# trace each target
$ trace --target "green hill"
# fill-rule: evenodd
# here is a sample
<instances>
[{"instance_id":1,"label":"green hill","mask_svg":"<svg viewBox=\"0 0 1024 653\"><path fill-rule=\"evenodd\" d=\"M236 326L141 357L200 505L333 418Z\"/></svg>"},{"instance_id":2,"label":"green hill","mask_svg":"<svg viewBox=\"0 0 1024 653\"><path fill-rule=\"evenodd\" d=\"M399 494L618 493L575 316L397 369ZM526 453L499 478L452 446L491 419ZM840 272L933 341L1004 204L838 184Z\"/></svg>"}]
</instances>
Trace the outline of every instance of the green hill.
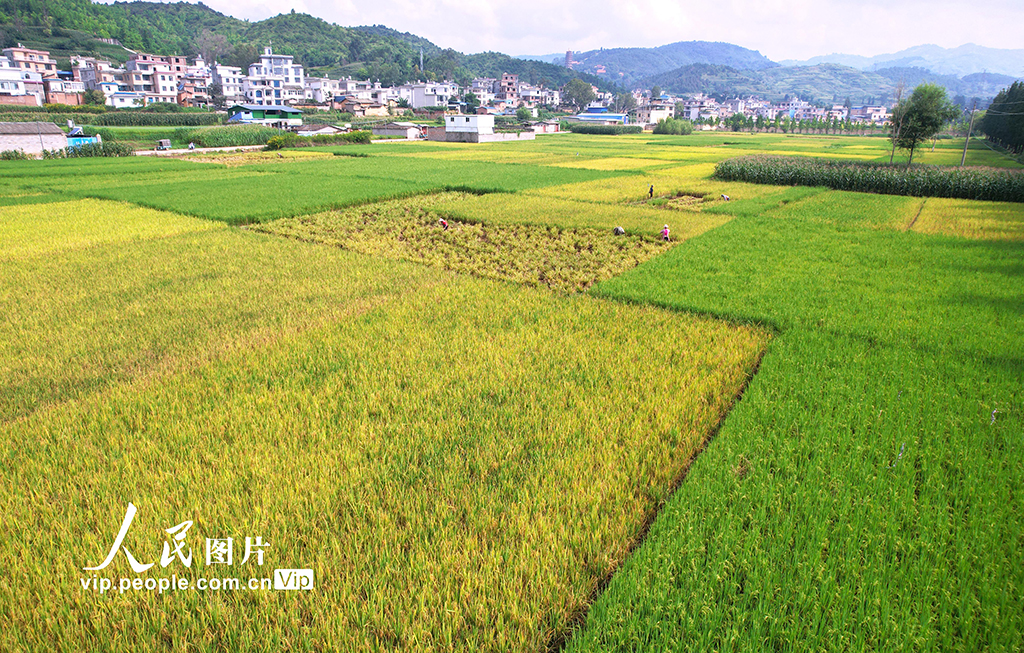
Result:
<instances>
[{"instance_id":1,"label":"green hill","mask_svg":"<svg viewBox=\"0 0 1024 653\"><path fill-rule=\"evenodd\" d=\"M102 57L123 63L134 50L160 54L182 54L190 58L202 53L210 60L245 67L254 61L265 46L272 42L275 52L294 55L312 75L346 75L377 80L386 85L450 77L464 83L475 76L494 76L506 72L518 73L526 79L561 85L578 75L603 88L613 88L609 82L540 62L525 62L495 53L468 56L450 49L443 49L420 37L379 26L346 28L294 11L257 22L243 21L220 13L200 3L117 2L111 5L98 4L85 0L0 0L0 40L5 48L21 43L27 47L49 50L59 62L73 54ZM105 43L97 39L114 39L124 47ZM424 70L420 71L420 48L424 56Z\"/></svg>"},{"instance_id":2,"label":"green hill","mask_svg":"<svg viewBox=\"0 0 1024 653\"><path fill-rule=\"evenodd\" d=\"M891 101L897 83L902 79L910 89L922 83L929 82L944 86L951 97L977 97L989 100L1001 89L1012 83L1013 78L1000 75L969 75L962 79L949 75L938 75L919 68L893 68L869 72L842 65L825 63L813 66L796 66L778 67L761 70L740 70L724 65L694 64L641 79L638 84L647 89L656 85L667 91L680 94L703 93L718 97L729 97L755 95L777 102L791 95L813 103L825 104L844 101L848 98L854 103L887 103Z\"/></svg>"}]
</instances>

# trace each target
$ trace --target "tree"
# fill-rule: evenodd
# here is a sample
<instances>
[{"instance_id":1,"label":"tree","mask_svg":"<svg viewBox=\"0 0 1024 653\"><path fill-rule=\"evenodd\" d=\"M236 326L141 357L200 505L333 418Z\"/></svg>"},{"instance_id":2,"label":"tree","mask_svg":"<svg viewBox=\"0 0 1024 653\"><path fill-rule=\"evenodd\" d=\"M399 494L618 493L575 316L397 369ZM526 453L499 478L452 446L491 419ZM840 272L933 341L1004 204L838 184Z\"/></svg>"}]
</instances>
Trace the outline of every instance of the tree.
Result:
<instances>
[{"instance_id":1,"label":"tree","mask_svg":"<svg viewBox=\"0 0 1024 653\"><path fill-rule=\"evenodd\" d=\"M892 146L890 158L890 164L893 163L897 143L902 126L903 114L900 114L898 120L894 109L893 115L890 121L891 127L891 136ZM893 106L895 107L902 103L905 90L905 82L902 78L898 81L894 91L894 101ZM874 104L873 99L868 104Z\"/></svg>"},{"instance_id":2,"label":"tree","mask_svg":"<svg viewBox=\"0 0 1024 653\"><path fill-rule=\"evenodd\" d=\"M979 123L979 127L989 139L1014 152L1024 152L1024 83L1017 81L1007 88L998 93Z\"/></svg>"},{"instance_id":3,"label":"tree","mask_svg":"<svg viewBox=\"0 0 1024 653\"><path fill-rule=\"evenodd\" d=\"M83 93L82 100L83 104L90 105L104 105L106 102L106 97L103 92L98 90L88 89Z\"/></svg>"},{"instance_id":4,"label":"tree","mask_svg":"<svg viewBox=\"0 0 1024 653\"><path fill-rule=\"evenodd\" d=\"M596 96L591 85L577 78L568 82L561 90L561 97L564 103L572 105L577 111L586 106L595 100Z\"/></svg>"},{"instance_id":5,"label":"tree","mask_svg":"<svg viewBox=\"0 0 1024 653\"><path fill-rule=\"evenodd\" d=\"M656 85L650 89L652 99L659 98L662 93L660 86Z\"/></svg>"},{"instance_id":6,"label":"tree","mask_svg":"<svg viewBox=\"0 0 1024 653\"><path fill-rule=\"evenodd\" d=\"M207 64L211 64L222 56L231 52L232 48L228 41L226 36L214 33L207 29L203 29L195 41L195 48Z\"/></svg>"},{"instance_id":7,"label":"tree","mask_svg":"<svg viewBox=\"0 0 1024 653\"><path fill-rule=\"evenodd\" d=\"M634 97L631 93L625 92L627 93L621 93L615 96L613 107L617 113L627 113L638 106Z\"/></svg>"},{"instance_id":8,"label":"tree","mask_svg":"<svg viewBox=\"0 0 1024 653\"><path fill-rule=\"evenodd\" d=\"M226 99L225 95L223 93L223 89L221 84L214 82L209 85L208 92L211 103L215 106L220 107L225 103Z\"/></svg>"},{"instance_id":9,"label":"tree","mask_svg":"<svg viewBox=\"0 0 1024 653\"><path fill-rule=\"evenodd\" d=\"M915 149L922 143L936 135L944 125L956 118L959 112L955 106L948 101L945 88L929 83L918 86L907 101L896 106L893 111L893 119L901 128L893 134L894 144L901 149L909 150L910 154L907 165L909 167L912 161Z\"/></svg>"},{"instance_id":10,"label":"tree","mask_svg":"<svg viewBox=\"0 0 1024 653\"><path fill-rule=\"evenodd\" d=\"M524 122L529 120L533 117L531 110L525 107L521 107L517 109L516 114L517 119Z\"/></svg>"},{"instance_id":11,"label":"tree","mask_svg":"<svg viewBox=\"0 0 1024 653\"><path fill-rule=\"evenodd\" d=\"M463 99L466 105L466 109L467 113L475 113L477 109L481 104L479 98L474 93L470 92L466 92Z\"/></svg>"}]
</instances>

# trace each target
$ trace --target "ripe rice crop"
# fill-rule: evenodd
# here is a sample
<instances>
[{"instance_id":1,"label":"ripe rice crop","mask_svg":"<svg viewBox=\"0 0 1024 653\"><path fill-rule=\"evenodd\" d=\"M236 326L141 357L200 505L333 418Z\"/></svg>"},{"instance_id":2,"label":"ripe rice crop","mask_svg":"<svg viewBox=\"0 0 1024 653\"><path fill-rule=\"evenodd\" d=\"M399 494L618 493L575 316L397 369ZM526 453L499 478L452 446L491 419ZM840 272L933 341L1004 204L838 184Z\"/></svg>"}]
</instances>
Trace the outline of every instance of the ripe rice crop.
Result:
<instances>
[{"instance_id":1,"label":"ripe rice crop","mask_svg":"<svg viewBox=\"0 0 1024 653\"><path fill-rule=\"evenodd\" d=\"M667 245L656 239L658 227L651 225L646 236L614 236L609 228L603 230L524 225L513 222L469 222L457 219L461 202L485 203L487 216L501 207L486 204L491 195L481 198L460 193L447 193L435 196L424 196L363 206L346 210L274 221L254 227L260 231L341 247L366 254L413 261L488 278L508 280L535 286L541 285L564 291L578 291L637 265L664 250ZM439 221L442 215L450 224L445 230Z\"/></svg>"},{"instance_id":2,"label":"ripe rice crop","mask_svg":"<svg viewBox=\"0 0 1024 653\"><path fill-rule=\"evenodd\" d=\"M231 167L243 166L264 163L275 163L283 161L305 161L313 159L332 159L334 155L330 152L287 149L273 152L259 151L248 151L240 152L232 151L204 153L197 155L186 155L189 161L198 161L221 164Z\"/></svg>"},{"instance_id":3,"label":"ripe rice crop","mask_svg":"<svg viewBox=\"0 0 1024 653\"><path fill-rule=\"evenodd\" d=\"M972 239L987 240L1024 241L1024 212L1017 203L982 202L954 199L938 199L930 198L926 200L911 228L916 232L928 234L942 234Z\"/></svg>"},{"instance_id":4,"label":"ripe rice crop","mask_svg":"<svg viewBox=\"0 0 1024 653\"><path fill-rule=\"evenodd\" d=\"M71 250L111 243L123 243L218 228L215 224L175 214L132 206L126 203L86 199L64 202L0 207L0 261L44 255L52 255Z\"/></svg>"},{"instance_id":5,"label":"ripe rice crop","mask_svg":"<svg viewBox=\"0 0 1024 653\"><path fill-rule=\"evenodd\" d=\"M569 160L550 164L555 166L573 168L585 168L599 170L635 170L670 165L665 160L624 157L609 157L607 158Z\"/></svg>"},{"instance_id":6,"label":"ripe rice crop","mask_svg":"<svg viewBox=\"0 0 1024 653\"><path fill-rule=\"evenodd\" d=\"M779 185L825 186L834 189L900 195L939 197L997 201L1024 202L1024 173L1003 170L966 168L945 168L925 166L906 167L808 158L792 158L764 155L755 155L719 162L715 173L717 179Z\"/></svg>"},{"instance_id":7,"label":"ripe rice crop","mask_svg":"<svg viewBox=\"0 0 1024 653\"><path fill-rule=\"evenodd\" d=\"M0 316L0 424L50 405L84 397L116 383L146 381L240 349L249 348L378 304L437 281L437 274L427 268L391 261L382 266L355 254L229 229L223 224L110 202L83 200L65 203L0 208L0 297L5 298Z\"/></svg>"},{"instance_id":8,"label":"ripe rice crop","mask_svg":"<svg viewBox=\"0 0 1024 653\"><path fill-rule=\"evenodd\" d=\"M162 378L146 386L116 386L95 397L0 426L0 497L6 533L0 540L0 562L15 572L0 588L7 621L0 640L2 650L151 648L537 651L566 633L602 579L621 563L641 529L748 378L768 337L761 331L667 312L461 277L396 303L205 365L193 373ZM196 557L190 569L176 560L139 576L188 578L231 575L270 576L274 568L311 568L316 582L313 592L212 591L100 593L83 590L77 577L105 555L130 500L140 509L125 544L142 562L159 561L166 528L185 519L195 522L184 541ZM203 567L203 538L259 536L268 544L265 566ZM134 577L125 558L119 555L100 577Z\"/></svg>"},{"instance_id":9,"label":"ripe rice crop","mask_svg":"<svg viewBox=\"0 0 1024 653\"><path fill-rule=\"evenodd\" d=\"M482 195L467 195L447 196L431 209L465 221L495 224L514 224L571 228L603 229L609 231L619 225L628 233L641 236L656 237L665 223L669 223L674 241L681 241L700 234L723 223L729 216L711 214L697 215L702 207L707 205L706 198L695 198L695 205L679 206L666 202L659 207L649 204L629 206L569 200L538 196L525 193L493 193Z\"/></svg>"}]
</instances>

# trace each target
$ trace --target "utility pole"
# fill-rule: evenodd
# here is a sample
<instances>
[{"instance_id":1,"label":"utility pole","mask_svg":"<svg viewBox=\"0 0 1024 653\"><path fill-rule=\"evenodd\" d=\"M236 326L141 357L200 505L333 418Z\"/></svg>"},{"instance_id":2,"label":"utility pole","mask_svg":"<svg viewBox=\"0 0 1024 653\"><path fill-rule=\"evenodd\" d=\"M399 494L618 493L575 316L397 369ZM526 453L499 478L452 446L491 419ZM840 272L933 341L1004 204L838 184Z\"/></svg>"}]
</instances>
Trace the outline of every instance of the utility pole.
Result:
<instances>
[{"instance_id":1,"label":"utility pole","mask_svg":"<svg viewBox=\"0 0 1024 653\"><path fill-rule=\"evenodd\" d=\"M974 117L977 104L977 100L975 100L972 109L968 133L966 138L961 162L960 167L964 167L965 163L967 152L973 126Z\"/></svg>"}]
</instances>

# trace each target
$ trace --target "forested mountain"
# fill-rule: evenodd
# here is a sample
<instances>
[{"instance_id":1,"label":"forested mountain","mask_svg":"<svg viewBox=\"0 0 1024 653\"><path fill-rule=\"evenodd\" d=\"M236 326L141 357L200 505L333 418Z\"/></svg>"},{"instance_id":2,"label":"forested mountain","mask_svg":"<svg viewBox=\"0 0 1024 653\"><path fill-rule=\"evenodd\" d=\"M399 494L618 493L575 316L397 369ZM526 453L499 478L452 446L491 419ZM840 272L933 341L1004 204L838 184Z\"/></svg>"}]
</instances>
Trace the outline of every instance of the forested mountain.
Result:
<instances>
[{"instance_id":1,"label":"forested mountain","mask_svg":"<svg viewBox=\"0 0 1024 653\"><path fill-rule=\"evenodd\" d=\"M781 100L790 95L814 103L844 102L848 98L854 103L890 103L896 86L901 79L910 90L921 83L929 82L944 86L951 97L960 97L962 105L975 96L985 101L1013 82L1013 78L999 75L971 75L961 79L954 76L937 75L921 68L892 68L869 72L835 64L778 67L758 71L744 70L718 65L694 64L640 80L639 84L646 88L656 85L673 93L704 93L718 97L756 95L772 100Z\"/></svg>"},{"instance_id":2,"label":"forested mountain","mask_svg":"<svg viewBox=\"0 0 1024 653\"><path fill-rule=\"evenodd\" d=\"M596 50L587 52L573 53L573 68L583 72L592 73L626 87L631 87L640 79L694 64L722 65L739 70L762 70L778 66L758 52L727 43L691 41L674 43L654 48L620 48Z\"/></svg>"},{"instance_id":3,"label":"forested mountain","mask_svg":"<svg viewBox=\"0 0 1024 653\"><path fill-rule=\"evenodd\" d=\"M346 28L294 11L257 22L242 21L220 13L200 3L117 2L111 5L96 4L86 0L0 0L0 40L5 48L17 44L49 50L60 61L72 54L101 56L124 62L131 53L123 48L158 54L182 54L191 58L201 53L208 59L246 68L271 41L275 52L293 55L312 74L347 75L378 80L387 85L416 80L452 78L464 83L476 75L496 76L504 72L518 73L525 78L560 86L576 76L611 90L611 83L549 64L526 62L495 53L468 56L453 50L441 48L419 37L380 26ZM124 48L101 43L94 37L118 40ZM420 71L420 48L423 52L424 70Z\"/></svg>"}]
</instances>

